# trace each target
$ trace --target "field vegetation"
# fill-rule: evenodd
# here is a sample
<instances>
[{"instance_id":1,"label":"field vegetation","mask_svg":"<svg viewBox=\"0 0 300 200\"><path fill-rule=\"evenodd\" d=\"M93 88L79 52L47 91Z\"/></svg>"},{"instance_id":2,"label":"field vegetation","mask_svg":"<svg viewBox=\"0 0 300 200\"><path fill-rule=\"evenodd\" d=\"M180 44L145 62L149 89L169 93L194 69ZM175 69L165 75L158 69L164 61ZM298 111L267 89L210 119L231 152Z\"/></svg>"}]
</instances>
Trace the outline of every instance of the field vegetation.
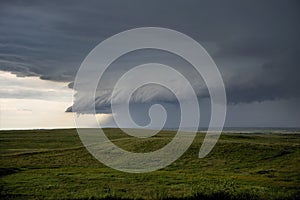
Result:
<instances>
[{"instance_id":1,"label":"field vegetation","mask_svg":"<svg viewBox=\"0 0 300 200\"><path fill-rule=\"evenodd\" d=\"M90 155L79 139L75 129L62 130L0 131L0 181L1 199L231 199L300 199L300 134L263 133L224 133L211 153L203 159L198 159L198 153L205 133L198 134L193 144L183 156L168 167L151 173L131 174L117 171L102 164ZM117 145L125 149L135 152L148 152L160 148L170 141L175 133L171 131L162 131L157 135L147 139L137 139L126 135L118 129L106 129L105 131L109 138Z\"/></svg>"}]
</instances>

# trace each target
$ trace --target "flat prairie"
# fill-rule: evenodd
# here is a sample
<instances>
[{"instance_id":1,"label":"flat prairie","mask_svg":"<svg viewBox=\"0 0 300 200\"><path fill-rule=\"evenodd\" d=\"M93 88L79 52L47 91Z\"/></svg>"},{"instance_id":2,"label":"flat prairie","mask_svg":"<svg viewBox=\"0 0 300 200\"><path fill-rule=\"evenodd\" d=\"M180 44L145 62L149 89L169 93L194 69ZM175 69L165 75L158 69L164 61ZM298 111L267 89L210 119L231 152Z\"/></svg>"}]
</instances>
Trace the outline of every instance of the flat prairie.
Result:
<instances>
[{"instance_id":1,"label":"flat prairie","mask_svg":"<svg viewBox=\"0 0 300 200\"><path fill-rule=\"evenodd\" d=\"M190 148L175 162L163 169L149 173L131 174L114 170L102 164L91 155L82 144L75 129L53 130L0 131L0 183L1 199L230 199L300 199L300 133L268 133L226 132L222 134L218 142L210 154L204 158L198 159L199 150L205 134L199 132ZM125 135L120 129L105 129L106 135L117 145L129 151L136 152L148 152L161 148L171 140L175 133L171 131L162 131L153 137L145 139L139 139Z\"/></svg>"}]
</instances>

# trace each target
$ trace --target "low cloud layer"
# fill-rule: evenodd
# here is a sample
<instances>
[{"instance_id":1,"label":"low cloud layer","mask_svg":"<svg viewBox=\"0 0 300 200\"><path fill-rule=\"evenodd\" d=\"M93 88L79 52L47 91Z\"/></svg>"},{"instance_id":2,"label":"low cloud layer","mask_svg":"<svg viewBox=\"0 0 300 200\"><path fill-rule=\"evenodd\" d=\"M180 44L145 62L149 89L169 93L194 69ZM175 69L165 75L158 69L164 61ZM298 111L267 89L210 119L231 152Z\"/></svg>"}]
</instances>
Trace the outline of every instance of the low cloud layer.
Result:
<instances>
[{"instance_id":1,"label":"low cloud layer","mask_svg":"<svg viewBox=\"0 0 300 200\"><path fill-rule=\"evenodd\" d=\"M300 86L298 57L300 52L299 1L252 1L246 2L234 1L134 1L130 3L123 1L37 1L33 0L25 1L3 0L0 4L0 70L11 72L19 76L37 76L45 80L72 82L81 63L85 57L97 44L110 36L125 30L138 27L149 26L166 27L185 33L196 40L205 47L215 61L224 79L229 104L248 103L282 99L300 99L299 84ZM116 63L108 73L104 89L98 90L96 97L96 108L99 113L110 113L110 95L115 78L131 66L155 61L179 68L193 81L193 72L186 63L177 59L170 55L148 52L142 54L136 53ZM142 89L136 93L135 102L147 101L151 103L158 101L162 102L175 103L173 96L162 90L150 89L145 90ZM78 113L84 113L89 103L85 98L90 95L78 90L75 106ZM200 100L208 97L207 90L201 81L195 85ZM71 107L66 110L71 112Z\"/></svg>"}]
</instances>

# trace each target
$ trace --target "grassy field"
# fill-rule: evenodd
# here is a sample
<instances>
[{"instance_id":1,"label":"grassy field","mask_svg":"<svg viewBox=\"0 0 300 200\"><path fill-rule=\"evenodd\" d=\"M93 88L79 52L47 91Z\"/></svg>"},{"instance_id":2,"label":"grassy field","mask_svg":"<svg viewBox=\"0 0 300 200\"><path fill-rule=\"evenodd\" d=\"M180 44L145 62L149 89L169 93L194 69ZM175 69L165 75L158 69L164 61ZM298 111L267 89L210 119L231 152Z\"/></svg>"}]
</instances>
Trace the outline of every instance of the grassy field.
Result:
<instances>
[{"instance_id":1,"label":"grassy field","mask_svg":"<svg viewBox=\"0 0 300 200\"><path fill-rule=\"evenodd\" d=\"M224 133L211 153L203 159L198 159L198 151L205 134L199 133L190 149L178 160L166 168L151 173L137 174L130 174L117 171L106 167L90 155L81 143L75 130L36 130L32 131L0 131L0 149L1 153L0 162L0 181L1 199L120 199L245 199L300 199L300 134L268 134ZM175 134L166 130L149 139L136 139L125 135L118 129L106 129L106 133L116 144L125 149L136 152L147 152L161 147L168 143Z\"/></svg>"}]
</instances>

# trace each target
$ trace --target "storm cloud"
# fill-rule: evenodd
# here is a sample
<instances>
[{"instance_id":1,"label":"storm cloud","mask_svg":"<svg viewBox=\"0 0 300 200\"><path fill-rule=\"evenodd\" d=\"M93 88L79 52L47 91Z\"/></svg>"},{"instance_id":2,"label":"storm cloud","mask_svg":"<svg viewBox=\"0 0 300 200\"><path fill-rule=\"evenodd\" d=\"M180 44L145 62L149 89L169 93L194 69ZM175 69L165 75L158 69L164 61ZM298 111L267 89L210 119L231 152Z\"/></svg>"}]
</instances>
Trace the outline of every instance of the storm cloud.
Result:
<instances>
[{"instance_id":1,"label":"storm cloud","mask_svg":"<svg viewBox=\"0 0 300 200\"><path fill-rule=\"evenodd\" d=\"M111 36L125 30L138 27L150 26L170 28L184 33L196 40L205 47L216 63L223 77L227 93L228 103L233 104L259 102L281 99L300 99L300 70L298 62L300 42L299 38L300 32L300 6L298 1L215 1L98 1L24 1L6 0L0 2L0 70L11 72L19 76L36 76L46 80L69 82L71 87L79 67L84 58L98 43ZM187 63L169 54L150 51L142 54L135 53L114 64L112 70L108 72L108 79L103 90L98 90L96 98L98 113L109 113L111 89L115 80L129 67L155 60L159 63L170 65L182 70L192 80L201 78L194 75L192 70ZM173 97L164 90L154 93L148 87L147 91L156 95L145 98L145 90L141 89L135 96L144 96L136 99L136 103L147 102L159 102L176 103ZM74 107L78 107L76 112L84 113L86 107L90 105L88 100L81 100L88 95L82 91L78 91ZM200 100L208 97L207 90L201 81L194 86ZM71 107L66 110L72 111Z\"/></svg>"}]
</instances>

